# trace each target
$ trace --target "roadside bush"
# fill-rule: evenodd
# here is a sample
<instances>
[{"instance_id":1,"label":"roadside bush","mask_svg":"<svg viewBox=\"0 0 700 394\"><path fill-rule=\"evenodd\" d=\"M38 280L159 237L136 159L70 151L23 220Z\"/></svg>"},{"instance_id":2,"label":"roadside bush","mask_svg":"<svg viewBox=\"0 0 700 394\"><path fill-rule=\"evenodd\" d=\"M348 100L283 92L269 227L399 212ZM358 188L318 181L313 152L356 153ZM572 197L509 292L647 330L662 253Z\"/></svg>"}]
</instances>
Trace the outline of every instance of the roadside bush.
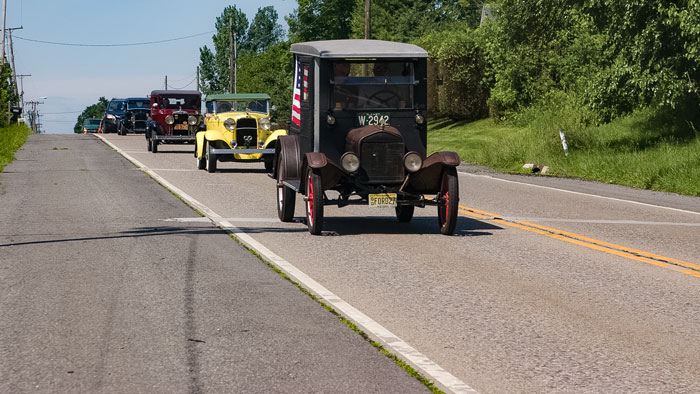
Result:
<instances>
[{"instance_id":1,"label":"roadside bush","mask_svg":"<svg viewBox=\"0 0 700 394\"><path fill-rule=\"evenodd\" d=\"M23 123L19 124L14 124L0 129L0 171L2 171L5 165L6 165L14 160L14 154L26 141L28 136L33 132L26 124Z\"/></svg>"},{"instance_id":2,"label":"roadside bush","mask_svg":"<svg viewBox=\"0 0 700 394\"><path fill-rule=\"evenodd\" d=\"M454 119L475 120L485 118L488 114L486 103L489 93L488 84L484 81L486 65L482 50L478 45L474 29L462 30L458 29L431 33L421 38L417 43L429 52L430 56L429 62L428 89L429 103L428 107L432 116L447 117Z\"/></svg>"}]
</instances>

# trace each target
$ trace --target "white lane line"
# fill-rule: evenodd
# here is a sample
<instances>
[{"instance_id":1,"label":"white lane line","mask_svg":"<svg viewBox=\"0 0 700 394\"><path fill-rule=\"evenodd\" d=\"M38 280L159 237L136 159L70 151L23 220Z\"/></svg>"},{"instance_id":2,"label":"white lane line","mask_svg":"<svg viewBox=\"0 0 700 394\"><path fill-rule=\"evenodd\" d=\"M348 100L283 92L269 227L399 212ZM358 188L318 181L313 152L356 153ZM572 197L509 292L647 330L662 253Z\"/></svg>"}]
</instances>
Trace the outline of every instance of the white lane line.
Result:
<instances>
[{"instance_id":1,"label":"white lane line","mask_svg":"<svg viewBox=\"0 0 700 394\"><path fill-rule=\"evenodd\" d=\"M287 261L270 250L251 236L235 226L198 201L194 199L138 161L102 137L97 135L104 142L170 190L175 193L209 218L213 223L229 232L250 248L257 252L268 261L321 299L339 313L352 322L359 328L389 351L409 364L427 378L432 380L442 391L458 394L479 394L474 389L444 369L384 327L346 302Z\"/></svg>"},{"instance_id":2,"label":"white lane line","mask_svg":"<svg viewBox=\"0 0 700 394\"><path fill-rule=\"evenodd\" d=\"M669 210L685 213L700 215L700 212L691 211L682 209L663 206L659 205L644 203L636 201L622 199L581 192L572 191L548 186L537 185L518 181L508 180L486 175L473 174L459 171L458 174L474 177L480 177L503 182L529 186L567 193L578 195L593 197L615 201L629 203L644 206Z\"/></svg>"}]
</instances>

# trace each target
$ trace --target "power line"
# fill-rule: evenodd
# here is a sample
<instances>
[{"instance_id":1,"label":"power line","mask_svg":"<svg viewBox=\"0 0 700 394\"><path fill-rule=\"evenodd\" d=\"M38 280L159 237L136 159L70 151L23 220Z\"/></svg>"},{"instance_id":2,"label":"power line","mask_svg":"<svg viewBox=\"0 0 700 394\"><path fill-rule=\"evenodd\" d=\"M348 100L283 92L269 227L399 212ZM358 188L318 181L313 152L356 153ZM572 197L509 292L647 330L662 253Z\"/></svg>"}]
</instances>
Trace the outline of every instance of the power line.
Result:
<instances>
[{"instance_id":1,"label":"power line","mask_svg":"<svg viewBox=\"0 0 700 394\"><path fill-rule=\"evenodd\" d=\"M175 90L183 90L191 85L196 79L196 75L189 83L182 87L169 87Z\"/></svg>"},{"instance_id":2,"label":"power line","mask_svg":"<svg viewBox=\"0 0 700 394\"><path fill-rule=\"evenodd\" d=\"M186 39L200 36L213 33L216 31L209 31L207 32L201 33L193 35L169 39L145 42L129 43L107 44L92 44L74 43L56 42L32 39L15 36L15 38L26 41L41 43L46 44L66 46L89 47L113 47L136 46L156 44Z\"/></svg>"},{"instance_id":3,"label":"power line","mask_svg":"<svg viewBox=\"0 0 700 394\"><path fill-rule=\"evenodd\" d=\"M57 112L49 113L45 112L42 114L46 115L50 115L65 114L81 113L84 111L68 111L64 112Z\"/></svg>"}]
</instances>

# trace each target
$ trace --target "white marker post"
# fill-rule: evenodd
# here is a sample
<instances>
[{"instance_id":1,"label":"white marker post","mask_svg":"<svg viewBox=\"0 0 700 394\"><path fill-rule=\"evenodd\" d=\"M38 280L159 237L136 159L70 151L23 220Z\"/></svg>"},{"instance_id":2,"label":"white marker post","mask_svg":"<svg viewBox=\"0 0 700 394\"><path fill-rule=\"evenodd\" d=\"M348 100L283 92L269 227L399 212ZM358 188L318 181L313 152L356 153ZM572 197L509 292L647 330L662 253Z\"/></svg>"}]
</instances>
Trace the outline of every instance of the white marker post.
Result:
<instances>
[{"instance_id":1,"label":"white marker post","mask_svg":"<svg viewBox=\"0 0 700 394\"><path fill-rule=\"evenodd\" d=\"M559 131L559 135L561 140L564 151L566 156L568 157L568 148L563 130L560 129Z\"/></svg>"}]
</instances>

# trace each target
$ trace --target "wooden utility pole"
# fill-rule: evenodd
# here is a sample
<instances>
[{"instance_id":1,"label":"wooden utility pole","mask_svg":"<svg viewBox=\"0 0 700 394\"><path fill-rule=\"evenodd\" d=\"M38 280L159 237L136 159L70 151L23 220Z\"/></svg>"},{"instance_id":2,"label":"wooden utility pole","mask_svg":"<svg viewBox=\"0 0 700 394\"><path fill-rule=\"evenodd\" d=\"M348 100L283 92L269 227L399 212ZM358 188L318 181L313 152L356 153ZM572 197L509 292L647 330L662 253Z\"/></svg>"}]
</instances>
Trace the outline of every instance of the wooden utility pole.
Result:
<instances>
[{"instance_id":1,"label":"wooden utility pole","mask_svg":"<svg viewBox=\"0 0 700 394\"><path fill-rule=\"evenodd\" d=\"M18 90L17 81L17 77L15 63L15 59L13 50L12 31L15 30L19 30L24 28L21 26L18 28L9 28L7 29L9 37L10 58L11 60L12 69L14 85L14 92L16 96L19 94Z\"/></svg>"},{"instance_id":2,"label":"wooden utility pole","mask_svg":"<svg viewBox=\"0 0 700 394\"><path fill-rule=\"evenodd\" d=\"M165 90L168 90L168 78L166 74L165 79Z\"/></svg>"},{"instance_id":3,"label":"wooden utility pole","mask_svg":"<svg viewBox=\"0 0 700 394\"><path fill-rule=\"evenodd\" d=\"M229 45L229 93L232 93L234 90L234 51L233 24L232 15L229 19L229 36L230 40Z\"/></svg>"},{"instance_id":4,"label":"wooden utility pole","mask_svg":"<svg viewBox=\"0 0 700 394\"><path fill-rule=\"evenodd\" d=\"M201 67L197 66L196 75L196 82L197 82L196 86L198 91L201 91L200 82L200 68Z\"/></svg>"},{"instance_id":5,"label":"wooden utility pole","mask_svg":"<svg viewBox=\"0 0 700 394\"><path fill-rule=\"evenodd\" d=\"M366 39L370 39L370 35L371 33L370 28L371 24L370 13L370 0L365 0L365 34L364 38Z\"/></svg>"},{"instance_id":6,"label":"wooden utility pole","mask_svg":"<svg viewBox=\"0 0 700 394\"><path fill-rule=\"evenodd\" d=\"M5 61L5 38L6 16L6 0L3 0L3 6L2 27L2 42L1 44L2 48L1 53L0 64L4 65Z\"/></svg>"},{"instance_id":7,"label":"wooden utility pole","mask_svg":"<svg viewBox=\"0 0 700 394\"><path fill-rule=\"evenodd\" d=\"M23 110L24 111L25 104L24 103L23 94L24 96L23 85L23 78L33 76L30 74L19 74L15 76L20 79L20 93L19 95L20 99L21 107Z\"/></svg>"}]
</instances>

